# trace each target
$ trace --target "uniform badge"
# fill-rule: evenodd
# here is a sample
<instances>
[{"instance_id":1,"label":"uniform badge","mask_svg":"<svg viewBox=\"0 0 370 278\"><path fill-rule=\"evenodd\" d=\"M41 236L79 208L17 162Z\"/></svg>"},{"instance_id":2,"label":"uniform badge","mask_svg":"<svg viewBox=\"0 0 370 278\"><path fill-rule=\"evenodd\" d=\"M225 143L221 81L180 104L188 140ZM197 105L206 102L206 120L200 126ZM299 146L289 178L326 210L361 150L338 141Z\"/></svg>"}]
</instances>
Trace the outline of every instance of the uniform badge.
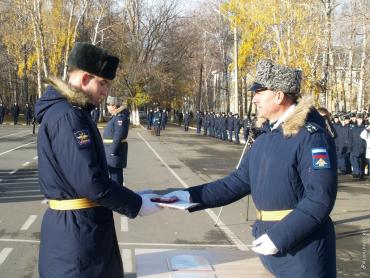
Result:
<instances>
[{"instance_id":1,"label":"uniform badge","mask_svg":"<svg viewBox=\"0 0 370 278\"><path fill-rule=\"evenodd\" d=\"M313 149L312 150L312 158L313 168L316 169L330 169L330 161L328 153L326 148L315 148Z\"/></svg>"},{"instance_id":2,"label":"uniform badge","mask_svg":"<svg viewBox=\"0 0 370 278\"><path fill-rule=\"evenodd\" d=\"M79 146L81 147L85 146L90 145L91 141L89 133L90 132L86 129L82 129L80 130L74 131L74 135L76 139Z\"/></svg>"},{"instance_id":3,"label":"uniform badge","mask_svg":"<svg viewBox=\"0 0 370 278\"><path fill-rule=\"evenodd\" d=\"M119 126L122 126L123 121L122 120L118 120L117 123Z\"/></svg>"}]
</instances>

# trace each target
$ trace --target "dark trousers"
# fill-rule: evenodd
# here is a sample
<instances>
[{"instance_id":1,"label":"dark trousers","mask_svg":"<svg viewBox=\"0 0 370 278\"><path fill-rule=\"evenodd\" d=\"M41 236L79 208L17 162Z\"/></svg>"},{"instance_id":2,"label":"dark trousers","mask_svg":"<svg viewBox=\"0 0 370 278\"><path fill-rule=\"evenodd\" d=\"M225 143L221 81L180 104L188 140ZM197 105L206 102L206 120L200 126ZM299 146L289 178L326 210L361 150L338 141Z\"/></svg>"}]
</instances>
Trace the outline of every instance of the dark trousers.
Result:
<instances>
[{"instance_id":1,"label":"dark trousers","mask_svg":"<svg viewBox=\"0 0 370 278\"><path fill-rule=\"evenodd\" d=\"M122 168L118 168L108 167L110 176L112 180L116 181L118 184L123 185L123 170Z\"/></svg>"},{"instance_id":2,"label":"dark trousers","mask_svg":"<svg viewBox=\"0 0 370 278\"><path fill-rule=\"evenodd\" d=\"M229 130L229 142L232 142L232 130Z\"/></svg>"},{"instance_id":3,"label":"dark trousers","mask_svg":"<svg viewBox=\"0 0 370 278\"><path fill-rule=\"evenodd\" d=\"M355 155L351 154L350 159L351 164L353 169L352 172L353 175L356 175L363 178L365 166L365 159L364 155Z\"/></svg>"},{"instance_id":4,"label":"dark trousers","mask_svg":"<svg viewBox=\"0 0 370 278\"><path fill-rule=\"evenodd\" d=\"M188 123L184 123L184 130L187 131L188 131L189 127L189 124Z\"/></svg>"},{"instance_id":5,"label":"dark trousers","mask_svg":"<svg viewBox=\"0 0 370 278\"><path fill-rule=\"evenodd\" d=\"M342 173L349 174L351 173L350 153L339 153L341 154L337 154L338 160L338 168Z\"/></svg>"},{"instance_id":6,"label":"dark trousers","mask_svg":"<svg viewBox=\"0 0 370 278\"><path fill-rule=\"evenodd\" d=\"M197 125L197 129L196 133L199 134L201 133L201 124L198 123Z\"/></svg>"},{"instance_id":7,"label":"dark trousers","mask_svg":"<svg viewBox=\"0 0 370 278\"><path fill-rule=\"evenodd\" d=\"M154 125L155 134L156 136L160 136L160 129L161 131L160 125Z\"/></svg>"},{"instance_id":8,"label":"dark trousers","mask_svg":"<svg viewBox=\"0 0 370 278\"><path fill-rule=\"evenodd\" d=\"M18 117L13 117L13 122L15 126L18 122Z\"/></svg>"},{"instance_id":9,"label":"dark trousers","mask_svg":"<svg viewBox=\"0 0 370 278\"><path fill-rule=\"evenodd\" d=\"M235 143L238 144L240 143L239 138L239 131L235 131Z\"/></svg>"},{"instance_id":10,"label":"dark trousers","mask_svg":"<svg viewBox=\"0 0 370 278\"><path fill-rule=\"evenodd\" d=\"M0 116L0 124L3 124L3 118L4 118L1 114Z\"/></svg>"}]
</instances>

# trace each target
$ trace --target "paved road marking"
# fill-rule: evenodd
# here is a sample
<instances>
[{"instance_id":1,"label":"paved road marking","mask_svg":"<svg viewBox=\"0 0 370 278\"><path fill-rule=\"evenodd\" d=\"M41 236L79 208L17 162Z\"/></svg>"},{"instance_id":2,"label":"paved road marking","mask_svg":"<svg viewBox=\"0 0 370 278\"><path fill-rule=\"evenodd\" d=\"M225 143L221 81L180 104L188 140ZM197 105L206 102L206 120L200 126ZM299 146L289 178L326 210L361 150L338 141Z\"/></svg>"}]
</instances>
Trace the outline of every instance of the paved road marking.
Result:
<instances>
[{"instance_id":1,"label":"paved road marking","mask_svg":"<svg viewBox=\"0 0 370 278\"><path fill-rule=\"evenodd\" d=\"M236 247L236 246L232 244L228 245L222 244L218 245L214 244L201 244L197 243L191 244L181 244L161 243L148 243L128 242L119 242L118 244L121 246L149 246L164 247L168 246L175 247L184 248L189 247L193 247L195 246L199 248L232 248ZM6 242L27 243L35 243L37 244L41 242L38 240L18 239L4 238L0 238L0 242Z\"/></svg>"},{"instance_id":2,"label":"paved road marking","mask_svg":"<svg viewBox=\"0 0 370 278\"><path fill-rule=\"evenodd\" d=\"M30 131L20 131L22 132L13 133L3 136L0 137L0 138L4 138L9 137L13 135L24 133L28 132L27 133Z\"/></svg>"},{"instance_id":3,"label":"paved road marking","mask_svg":"<svg viewBox=\"0 0 370 278\"><path fill-rule=\"evenodd\" d=\"M122 256L124 272L127 273L132 273L133 271L133 266L132 253L131 249L122 249L121 252L121 256Z\"/></svg>"},{"instance_id":4,"label":"paved road marking","mask_svg":"<svg viewBox=\"0 0 370 278\"><path fill-rule=\"evenodd\" d=\"M12 199L16 199L31 198L42 198L45 196L43 195L27 195L23 196L13 196L5 197L1 196L0 198L1 200Z\"/></svg>"},{"instance_id":5,"label":"paved road marking","mask_svg":"<svg viewBox=\"0 0 370 278\"><path fill-rule=\"evenodd\" d=\"M21 145L17 147L4 152L0 153L0 157L1 156L8 153L18 149L29 145L32 144L36 143L36 141L32 141L32 142L25 144Z\"/></svg>"},{"instance_id":6,"label":"paved road marking","mask_svg":"<svg viewBox=\"0 0 370 278\"><path fill-rule=\"evenodd\" d=\"M123 232L127 232L129 231L128 224L128 218L124 216L119 217L121 218L121 231Z\"/></svg>"},{"instance_id":7,"label":"paved road marking","mask_svg":"<svg viewBox=\"0 0 370 278\"><path fill-rule=\"evenodd\" d=\"M8 174L12 175L16 173L19 169L15 169L10 172Z\"/></svg>"},{"instance_id":8,"label":"paved road marking","mask_svg":"<svg viewBox=\"0 0 370 278\"><path fill-rule=\"evenodd\" d=\"M21 165L23 166L27 166L31 163L30 162L26 162Z\"/></svg>"},{"instance_id":9,"label":"paved road marking","mask_svg":"<svg viewBox=\"0 0 370 278\"><path fill-rule=\"evenodd\" d=\"M20 229L21 230L28 230L33 223L34 223L37 218L37 215L30 215L26 221Z\"/></svg>"},{"instance_id":10,"label":"paved road marking","mask_svg":"<svg viewBox=\"0 0 370 278\"><path fill-rule=\"evenodd\" d=\"M0 265L2 265L8 256L13 250L13 248L4 248L0 253Z\"/></svg>"},{"instance_id":11,"label":"paved road marking","mask_svg":"<svg viewBox=\"0 0 370 278\"><path fill-rule=\"evenodd\" d=\"M38 186L38 181L33 181L35 182L29 181L21 181L17 182L4 182L1 184L5 186L8 185L20 185L24 186L26 184L37 184Z\"/></svg>"},{"instance_id":12,"label":"paved road marking","mask_svg":"<svg viewBox=\"0 0 370 278\"><path fill-rule=\"evenodd\" d=\"M39 159L38 158L38 156L36 156L32 159L35 160Z\"/></svg>"},{"instance_id":13,"label":"paved road marking","mask_svg":"<svg viewBox=\"0 0 370 278\"><path fill-rule=\"evenodd\" d=\"M40 190L36 189L32 190L34 189L29 189L27 190L8 190L4 192L2 192L3 194L14 193L20 193L35 192L40 192ZM21 197L20 195L19 197Z\"/></svg>"},{"instance_id":14,"label":"paved road marking","mask_svg":"<svg viewBox=\"0 0 370 278\"><path fill-rule=\"evenodd\" d=\"M244 251L248 251L249 249L228 227L220 220L217 221L217 216L209 209L205 209L206 213L210 216L214 223L218 223L219 228L223 231L230 240L237 246L239 250ZM189 187L176 173L160 156L154 149L145 139L141 134L137 133L137 134L146 144L149 148L156 156L162 163L171 173L183 186L183 187L187 188Z\"/></svg>"},{"instance_id":15,"label":"paved road marking","mask_svg":"<svg viewBox=\"0 0 370 278\"><path fill-rule=\"evenodd\" d=\"M47 204L49 200L47 199L45 199L41 201L41 204Z\"/></svg>"}]
</instances>

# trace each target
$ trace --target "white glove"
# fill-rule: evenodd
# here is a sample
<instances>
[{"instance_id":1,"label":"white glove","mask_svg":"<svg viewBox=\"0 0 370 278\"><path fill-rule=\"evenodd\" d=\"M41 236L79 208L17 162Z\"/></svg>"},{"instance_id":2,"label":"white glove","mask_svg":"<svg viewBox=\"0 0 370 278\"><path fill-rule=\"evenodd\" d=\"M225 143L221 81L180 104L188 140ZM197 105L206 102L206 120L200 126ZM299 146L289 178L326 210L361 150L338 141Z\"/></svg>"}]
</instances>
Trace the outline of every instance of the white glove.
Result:
<instances>
[{"instance_id":1,"label":"white glove","mask_svg":"<svg viewBox=\"0 0 370 278\"><path fill-rule=\"evenodd\" d=\"M156 194L141 194L142 202L141 208L139 212L140 217L141 216L145 216L153 214L162 210L162 208L160 207L155 203L150 200L151 198L158 197L158 195Z\"/></svg>"},{"instance_id":2,"label":"white glove","mask_svg":"<svg viewBox=\"0 0 370 278\"><path fill-rule=\"evenodd\" d=\"M277 248L268 236L267 234L264 234L252 242L254 243L253 244L252 250L257 253L264 255L272 255L276 254L279 250Z\"/></svg>"},{"instance_id":3,"label":"white glove","mask_svg":"<svg viewBox=\"0 0 370 278\"><path fill-rule=\"evenodd\" d=\"M180 190L175 190L177 191L173 191L162 196L162 197L167 198L173 197L177 197L178 200L186 202L190 202L190 195L188 191Z\"/></svg>"}]
</instances>

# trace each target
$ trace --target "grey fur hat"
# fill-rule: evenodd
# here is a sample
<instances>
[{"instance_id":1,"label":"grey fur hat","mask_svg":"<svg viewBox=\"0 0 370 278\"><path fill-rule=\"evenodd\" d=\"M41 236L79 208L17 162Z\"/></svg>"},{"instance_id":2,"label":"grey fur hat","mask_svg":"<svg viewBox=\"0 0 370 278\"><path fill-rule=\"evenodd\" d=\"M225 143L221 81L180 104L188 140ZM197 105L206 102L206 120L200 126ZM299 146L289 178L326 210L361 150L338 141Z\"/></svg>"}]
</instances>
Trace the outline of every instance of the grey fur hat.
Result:
<instances>
[{"instance_id":1,"label":"grey fur hat","mask_svg":"<svg viewBox=\"0 0 370 278\"><path fill-rule=\"evenodd\" d=\"M74 46L69 55L67 63L69 67L70 66L80 69L89 73L109 80L113 80L115 78L116 72L119 62L119 58L109 54L107 50L85 42L76 42Z\"/></svg>"},{"instance_id":2,"label":"grey fur hat","mask_svg":"<svg viewBox=\"0 0 370 278\"><path fill-rule=\"evenodd\" d=\"M122 104L122 98L114 96L108 96L107 99L106 103L109 104L117 106L121 106Z\"/></svg>"},{"instance_id":3,"label":"grey fur hat","mask_svg":"<svg viewBox=\"0 0 370 278\"><path fill-rule=\"evenodd\" d=\"M252 86L249 90L252 91L267 89L274 91L281 91L287 94L298 95L300 94L300 89L302 77L302 71L299 69L291 68L286 66L274 64L271 60L264 59L266 60L261 60L257 63L256 76L255 80Z\"/></svg>"}]
</instances>

